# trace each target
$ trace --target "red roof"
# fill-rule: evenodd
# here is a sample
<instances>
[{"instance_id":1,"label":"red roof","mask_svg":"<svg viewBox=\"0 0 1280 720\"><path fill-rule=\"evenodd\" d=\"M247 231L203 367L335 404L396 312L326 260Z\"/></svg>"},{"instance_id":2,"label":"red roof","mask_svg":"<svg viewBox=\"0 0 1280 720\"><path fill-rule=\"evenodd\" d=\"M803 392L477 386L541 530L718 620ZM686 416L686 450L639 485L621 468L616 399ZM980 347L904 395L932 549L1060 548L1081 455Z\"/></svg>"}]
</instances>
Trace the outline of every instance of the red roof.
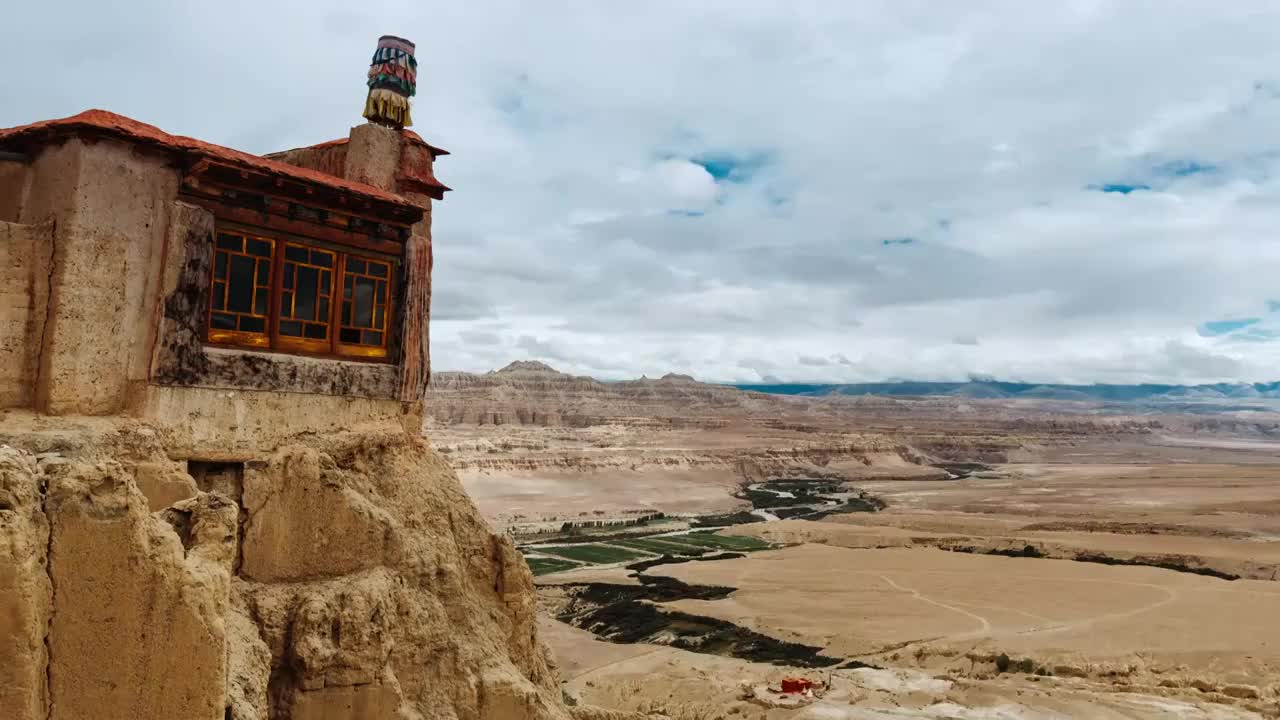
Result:
<instances>
[{"instance_id":1,"label":"red roof","mask_svg":"<svg viewBox=\"0 0 1280 720\"><path fill-rule=\"evenodd\" d=\"M155 146L172 151L192 154L225 162L245 168L287 177L294 180L325 186L366 198L408 207L418 207L407 199L368 184L351 181L314 170L296 166L183 136L170 135L156 127L108 111L92 109L70 117L39 122L7 129L0 129L0 145L17 141L84 132L96 132L114 136L130 142Z\"/></svg>"},{"instance_id":2,"label":"red roof","mask_svg":"<svg viewBox=\"0 0 1280 720\"><path fill-rule=\"evenodd\" d=\"M450 155L449 151L432 145L426 142L422 137L412 130L405 129L403 131L406 137L427 147L432 153L435 158L443 155Z\"/></svg>"}]
</instances>

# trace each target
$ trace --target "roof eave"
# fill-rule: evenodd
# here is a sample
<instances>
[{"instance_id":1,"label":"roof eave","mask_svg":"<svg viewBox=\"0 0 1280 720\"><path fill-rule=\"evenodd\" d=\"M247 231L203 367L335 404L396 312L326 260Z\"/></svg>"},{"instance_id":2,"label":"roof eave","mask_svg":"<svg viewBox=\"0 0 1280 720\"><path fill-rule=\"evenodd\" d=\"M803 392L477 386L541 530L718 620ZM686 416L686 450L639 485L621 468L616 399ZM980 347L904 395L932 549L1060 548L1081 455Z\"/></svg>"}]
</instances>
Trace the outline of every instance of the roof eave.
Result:
<instances>
[{"instance_id":1,"label":"roof eave","mask_svg":"<svg viewBox=\"0 0 1280 720\"><path fill-rule=\"evenodd\" d=\"M181 136L173 136L153 126L105 111L87 111L76 116L56 120L44 121L0 131L0 149L18 147L29 150L40 144L63 138L77 136L97 136L120 140L131 144L153 148L185 161L180 164L189 168L204 159L235 165L249 171L276 175L283 179L331 192L346 193L366 200L400 207L421 209L415 202L396 194L271 159ZM81 118L91 114L104 116L104 120L90 121ZM146 128L146 134L125 127L125 123Z\"/></svg>"}]
</instances>

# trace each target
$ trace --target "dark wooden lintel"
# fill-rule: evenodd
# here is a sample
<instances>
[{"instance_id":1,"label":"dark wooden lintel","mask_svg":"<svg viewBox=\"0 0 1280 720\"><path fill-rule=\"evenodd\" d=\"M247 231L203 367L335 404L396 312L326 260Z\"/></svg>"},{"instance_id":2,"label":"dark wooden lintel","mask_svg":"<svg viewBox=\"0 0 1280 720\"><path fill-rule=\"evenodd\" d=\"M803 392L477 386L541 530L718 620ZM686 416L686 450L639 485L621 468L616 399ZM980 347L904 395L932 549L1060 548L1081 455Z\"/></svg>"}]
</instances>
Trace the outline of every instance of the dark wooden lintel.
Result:
<instances>
[{"instance_id":1,"label":"dark wooden lintel","mask_svg":"<svg viewBox=\"0 0 1280 720\"><path fill-rule=\"evenodd\" d=\"M260 206L255 200L262 197L242 192L231 198L206 192L204 188L187 188L183 189L182 197L192 203L208 209L218 218L275 231L353 247L399 257L404 253L404 242L371 236L366 232L359 232L288 216L287 204L266 198Z\"/></svg>"},{"instance_id":2,"label":"dark wooden lintel","mask_svg":"<svg viewBox=\"0 0 1280 720\"><path fill-rule=\"evenodd\" d=\"M352 206L360 209L351 211L352 215L360 215L369 220L410 226L419 221L423 214L423 208L355 196L338 188L318 186L261 172L251 172L214 162L203 166L198 173L187 173L199 177L201 184L221 185L231 189L256 191L285 200L300 201L309 205Z\"/></svg>"}]
</instances>

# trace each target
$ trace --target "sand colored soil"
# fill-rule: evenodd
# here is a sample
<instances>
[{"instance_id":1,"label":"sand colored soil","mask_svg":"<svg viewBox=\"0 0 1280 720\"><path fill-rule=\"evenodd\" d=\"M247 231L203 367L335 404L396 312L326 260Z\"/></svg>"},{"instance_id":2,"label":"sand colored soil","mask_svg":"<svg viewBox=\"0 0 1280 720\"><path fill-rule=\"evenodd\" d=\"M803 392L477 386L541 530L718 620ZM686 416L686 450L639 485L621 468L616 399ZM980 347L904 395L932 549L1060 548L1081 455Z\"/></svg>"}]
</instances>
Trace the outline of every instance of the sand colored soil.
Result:
<instances>
[{"instance_id":1,"label":"sand colored soil","mask_svg":"<svg viewBox=\"0 0 1280 720\"><path fill-rule=\"evenodd\" d=\"M894 511L941 511L979 515L1003 515L1027 518L1023 525L1053 517L1097 521L1178 524L1201 529L1202 534L1253 532L1280 537L1280 465L1208 464L1108 464L1070 465L1016 464L997 467L994 473L957 482L906 481L902 482L871 481L862 486L888 500Z\"/></svg>"},{"instance_id":2,"label":"sand colored soil","mask_svg":"<svg viewBox=\"0 0 1280 720\"><path fill-rule=\"evenodd\" d=\"M460 474L464 486L481 511L496 524L552 518L562 520L600 514L611 516L630 510L658 510L668 513L708 513L729 511L747 505L731 496L738 481L729 468L620 468L601 473L584 474L580 471L551 469L529 469L462 470Z\"/></svg>"},{"instance_id":3,"label":"sand colored soil","mask_svg":"<svg viewBox=\"0 0 1280 720\"><path fill-rule=\"evenodd\" d=\"M614 708L662 713L681 720L898 720L917 717L938 720L1064 720L1070 718L1096 718L1102 720L1154 720L1173 717L1189 720L1255 720L1261 716L1247 708L1208 702L1197 697L1179 697L1171 688L1149 693L1129 692L1119 688L1100 688L1081 679L1008 675L989 678L949 677L914 669L807 671L693 653L669 647L620 645L602 642L585 632L545 618L540 625L540 634L561 661L567 694L587 703ZM744 698L744 688L779 684L782 677L804 676L827 683L831 688L822 698L798 709L771 708Z\"/></svg>"},{"instance_id":4,"label":"sand colored soil","mask_svg":"<svg viewBox=\"0 0 1280 720\"><path fill-rule=\"evenodd\" d=\"M917 660L977 651L1025 657L1060 674L1098 675L1118 669L1149 676L1178 673L1180 667L1195 668L1196 679L1221 685L1239 683L1259 686L1264 694L1280 690L1280 624L1275 621L1280 602L1280 584L1258 581L1228 581L1144 567L1114 567L1068 561L971 555L928 549L857 550L819 545L804 545L721 562L662 566L652 570L690 583L724 585L740 588L730 598L718 601L677 601L674 609L724 619L764 632L827 648L828 654L872 660L920 655ZM964 672L964 661L952 670Z\"/></svg>"},{"instance_id":5,"label":"sand colored soil","mask_svg":"<svg viewBox=\"0 0 1280 720\"><path fill-rule=\"evenodd\" d=\"M638 410L569 416L565 411L497 414L482 425L446 425L430 433L492 524L513 529L655 508L669 514L725 512L745 505L731 496L744 485L768 479L840 478L888 503L882 512L738 525L724 531L796 545L732 560L655 566L646 573L738 589L720 600L677 600L661 607L722 620L776 639L820 646L830 655L862 660L886 669L802 671L658 645L618 645L547 619L541 629L561 660L569 694L610 708L658 712L680 720L928 718L1280 718L1280 621L1280 516L1280 469L1268 417L1116 416L1048 413L1041 405L951 399L916 401L853 398L835 412L757 405L731 412L651 417ZM833 692L805 708L766 708L744 698L743 687L802 673L826 673ZM585 568L540 578L544 608L556 612L567 582L634 583L622 569ZM954 463L974 463L955 480Z\"/></svg>"}]
</instances>

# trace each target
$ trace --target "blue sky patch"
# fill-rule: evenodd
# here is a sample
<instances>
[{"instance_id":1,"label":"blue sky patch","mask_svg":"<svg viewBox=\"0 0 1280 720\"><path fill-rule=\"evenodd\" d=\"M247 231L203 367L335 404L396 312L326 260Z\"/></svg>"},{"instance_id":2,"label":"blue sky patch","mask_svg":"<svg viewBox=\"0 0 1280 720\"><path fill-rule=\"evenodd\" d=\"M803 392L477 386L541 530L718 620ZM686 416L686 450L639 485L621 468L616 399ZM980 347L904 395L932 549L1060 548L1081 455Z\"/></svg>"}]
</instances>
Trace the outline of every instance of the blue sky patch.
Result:
<instances>
[{"instance_id":1,"label":"blue sky patch","mask_svg":"<svg viewBox=\"0 0 1280 720\"><path fill-rule=\"evenodd\" d=\"M769 163L769 156L765 153L755 153L748 155L742 155L724 152L711 152L692 157L690 161L701 166L718 182L741 183L749 182L760 169Z\"/></svg>"},{"instance_id":2,"label":"blue sky patch","mask_svg":"<svg viewBox=\"0 0 1280 720\"><path fill-rule=\"evenodd\" d=\"M1244 318L1242 319L1222 320L1203 323L1198 329L1199 334L1206 337L1216 337L1230 334L1236 332L1260 322L1261 318Z\"/></svg>"},{"instance_id":3,"label":"blue sky patch","mask_svg":"<svg viewBox=\"0 0 1280 720\"><path fill-rule=\"evenodd\" d=\"M1192 159L1177 159L1153 165L1147 170L1136 174L1141 177L1145 177L1148 181L1121 181L1087 185L1086 189L1105 193L1128 194L1139 191L1151 191L1155 185L1163 187L1171 181L1201 175L1213 174L1221 171L1221 166Z\"/></svg>"},{"instance_id":4,"label":"blue sky patch","mask_svg":"<svg viewBox=\"0 0 1280 720\"><path fill-rule=\"evenodd\" d=\"M1167 162L1155 168L1155 172L1162 175L1177 177L1186 177L1199 174L1214 173L1220 169L1217 165L1186 159Z\"/></svg>"},{"instance_id":5,"label":"blue sky patch","mask_svg":"<svg viewBox=\"0 0 1280 720\"><path fill-rule=\"evenodd\" d=\"M1262 328L1249 328L1245 330L1231 335L1231 339L1236 340L1252 342L1268 342L1273 341L1280 337L1280 333Z\"/></svg>"},{"instance_id":6,"label":"blue sky patch","mask_svg":"<svg viewBox=\"0 0 1280 720\"><path fill-rule=\"evenodd\" d=\"M1108 193L1128 194L1137 191L1148 191L1152 189L1150 185L1139 183L1108 183L1099 185L1088 185L1087 189Z\"/></svg>"}]
</instances>

